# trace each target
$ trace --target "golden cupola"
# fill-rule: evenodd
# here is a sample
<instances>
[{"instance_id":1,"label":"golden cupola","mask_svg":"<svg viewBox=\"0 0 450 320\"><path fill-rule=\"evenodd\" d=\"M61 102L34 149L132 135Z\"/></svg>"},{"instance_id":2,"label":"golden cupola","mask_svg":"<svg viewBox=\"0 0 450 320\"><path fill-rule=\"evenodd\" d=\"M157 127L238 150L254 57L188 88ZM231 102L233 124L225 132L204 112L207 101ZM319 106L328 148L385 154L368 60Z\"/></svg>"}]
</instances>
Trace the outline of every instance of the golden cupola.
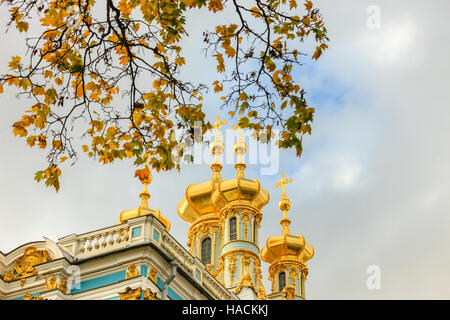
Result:
<instances>
[{"instance_id":1,"label":"golden cupola","mask_svg":"<svg viewBox=\"0 0 450 320\"><path fill-rule=\"evenodd\" d=\"M237 161L235 165L236 173L236 177L232 179L222 180L218 186L217 190L214 195L214 203L221 208L232 205L246 205L261 210L268 202L270 198L269 193L261 187L259 180L255 179L249 179L245 177L244 172L246 165L243 160L243 157L247 150L246 144L242 134L242 130L240 128L237 142L234 147L234 150L237 156Z\"/></svg>"},{"instance_id":2,"label":"golden cupola","mask_svg":"<svg viewBox=\"0 0 450 320\"><path fill-rule=\"evenodd\" d=\"M213 201L213 196L222 180L220 173L223 167L219 160L220 155L224 152L224 145L220 135L220 128L228 121L221 121L218 115L213 127L215 130L215 138L210 144L210 150L214 157L214 161L210 167L212 171L212 176L210 180L202 183L190 184L186 189L184 198L177 204L177 212L181 218L191 224L188 233L188 240L187 244L190 249L190 253L199 258L206 266L209 271L213 272L217 264L220 252L217 245L222 243L222 239L219 233L219 215L220 209Z\"/></svg>"},{"instance_id":3,"label":"golden cupola","mask_svg":"<svg viewBox=\"0 0 450 320\"><path fill-rule=\"evenodd\" d=\"M287 196L285 188L288 183L292 182L292 179L286 179L283 173L281 181L274 185L282 187L282 196L279 202L279 209L283 212L283 216L280 222L282 226L282 235L267 238L266 246L261 251L261 258L266 262L270 264L269 271L269 279L272 283L272 294L274 298L288 299L305 298L305 290L304 283L308 274L307 261L312 258L314 254L314 250L313 246L306 242L302 235L292 235L289 228L291 222L287 216L287 212L291 206L289 197Z\"/></svg>"},{"instance_id":4,"label":"golden cupola","mask_svg":"<svg viewBox=\"0 0 450 320\"><path fill-rule=\"evenodd\" d=\"M261 187L260 182L256 179L245 178L244 171L246 167L243 158L247 150L246 144L241 130L239 127L237 143L233 146L238 159L235 164L236 176L232 179L222 180L213 196L215 204L220 208L220 230L223 237L223 241L217 277L228 289L232 290L242 299L265 299L266 297L264 285L262 281L261 263L258 244L259 238L258 234L262 218L262 209L268 202L270 198L269 193Z\"/></svg>"},{"instance_id":5,"label":"golden cupola","mask_svg":"<svg viewBox=\"0 0 450 320\"><path fill-rule=\"evenodd\" d=\"M165 227L166 230L169 231L171 226L170 222L167 218L163 217L159 209L150 209L148 205L148 201L151 196L148 190L148 186L152 181L152 176L148 164L148 159L144 169L137 171L136 176L138 176L140 180L143 185L143 191L138 195L141 200L141 204L138 208L125 210L120 213L120 219L118 223L123 223L132 218L135 218L140 216L151 215L155 216Z\"/></svg>"},{"instance_id":6,"label":"golden cupola","mask_svg":"<svg viewBox=\"0 0 450 320\"><path fill-rule=\"evenodd\" d=\"M212 202L212 196L217 188L218 185L222 179L220 173L223 167L219 160L219 156L224 152L224 145L222 139L221 139L219 130L221 126L227 123L227 121L220 121L220 116L217 116L214 126L216 133L214 141L210 145L210 149L215 158L210 167L213 172L212 176L210 180L202 183L188 185L185 192L185 196L178 204L177 209L179 216L184 220L190 223L192 223L204 216L210 214L218 213L221 210Z\"/></svg>"}]
</instances>

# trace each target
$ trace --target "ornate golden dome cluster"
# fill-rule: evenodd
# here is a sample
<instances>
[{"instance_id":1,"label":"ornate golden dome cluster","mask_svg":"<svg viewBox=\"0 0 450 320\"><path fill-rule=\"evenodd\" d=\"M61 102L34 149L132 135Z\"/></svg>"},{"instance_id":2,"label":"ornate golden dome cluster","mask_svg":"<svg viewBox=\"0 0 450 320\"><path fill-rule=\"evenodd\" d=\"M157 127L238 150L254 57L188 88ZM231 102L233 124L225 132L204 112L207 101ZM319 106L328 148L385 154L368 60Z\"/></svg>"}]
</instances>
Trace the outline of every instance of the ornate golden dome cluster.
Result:
<instances>
[{"instance_id":1,"label":"ornate golden dome cluster","mask_svg":"<svg viewBox=\"0 0 450 320\"><path fill-rule=\"evenodd\" d=\"M187 243L190 253L201 260L209 271L227 288L239 294L243 290L243 297L248 298L245 287L251 288L258 299L267 299L261 275L261 259L269 264L269 279L272 283L271 297L287 299L305 298L304 282L308 274L307 261L314 256L314 248L307 243L302 235L292 235L289 229L290 221L287 214L291 207L290 200L286 193L285 186L293 180L286 179L283 173L281 181L274 186L281 186L283 192L278 206L283 213L281 221L282 235L269 237L264 248L260 250L258 245L259 239L258 232L262 218L262 209L269 202L270 196L257 179L246 179L244 172L246 165L243 160L247 147L241 129L239 129L237 142L233 148L238 158L235 164L236 176L231 179L222 179L221 175L222 165L218 159L225 149L219 130L228 121L221 121L218 116L214 125L215 139L210 144L210 151L214 156L214 160L210 167L212 171L211 179L205 182L188 185L183 198L177 205L177 211L180 217L190 224ZM120 215L120 224L131 218L149 214L156 216L169 230L170 222L157 210L148 208L149 193L146 188L152 179L147 163L141 178L144 188L140 195L141 205L136 209L122 211Z\"/></svg>"}]
</instances>

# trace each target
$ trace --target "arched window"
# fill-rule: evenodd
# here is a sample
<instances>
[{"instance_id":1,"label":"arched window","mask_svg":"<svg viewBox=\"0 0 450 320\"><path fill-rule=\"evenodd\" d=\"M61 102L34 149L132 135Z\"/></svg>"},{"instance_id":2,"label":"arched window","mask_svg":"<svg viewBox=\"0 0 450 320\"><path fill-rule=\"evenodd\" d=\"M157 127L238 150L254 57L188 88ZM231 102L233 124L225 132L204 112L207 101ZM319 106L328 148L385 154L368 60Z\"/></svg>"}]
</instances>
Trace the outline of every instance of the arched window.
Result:
<instances>
[{"instance_id":1,"label":"arched window","mask_svg":"<svg viewBox=\"0 0 450 320\"><path fill-rule=\"evenodd\" d=\"M236 218L237 217L232 217L229 221L229 240L236 240L237 238Z\"/></svg>"},{"instance_id":2,"label":"arched window","mask_svg":"<svg viewBox=\"0 0 450 320\"><path fill-rule=\"evenodd\" d=\"M256 243L257 241L257 222L255 219L253 222L253 242Z\"/></svg>"},{"instance_id":3,"label":"arched window","mask_svg":"<svg viewBox=\"0 0 450 320\"><path fill-rule=\"evenodd\" d=\"M201 246L201 261L206 265L211 263L211 239L212 238L208 237L204 239L203 240Z\"/></svg>"},{"instance_id":4,"label":"arched window","mask_svg":"<svg viewBox=\"0 0 450 320\"><path fill-rule=\"evenodd\" d=\"M284 271L282 272L280 272L278 276L279 291L282 291L286 285L286 275Z\"/></svg>"}]
</instances>

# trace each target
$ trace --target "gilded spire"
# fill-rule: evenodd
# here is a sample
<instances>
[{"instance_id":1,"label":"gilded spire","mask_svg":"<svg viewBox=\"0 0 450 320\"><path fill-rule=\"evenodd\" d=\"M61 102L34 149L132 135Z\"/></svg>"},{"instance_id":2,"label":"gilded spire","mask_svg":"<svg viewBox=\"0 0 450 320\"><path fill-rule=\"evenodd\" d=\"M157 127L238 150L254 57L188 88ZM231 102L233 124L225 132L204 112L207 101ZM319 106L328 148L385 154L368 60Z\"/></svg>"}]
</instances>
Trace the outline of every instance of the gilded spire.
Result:
<instances>
[{"instance_id":1,"label":"gilded spire","mask_svg":"<svg viewBox=\"0 0 450 320\"><path fill-rule=\"evenodd\" d=\"M244 177L244 171L246 167L245 163L243 158L247 150L247 148L245 140L243 136L242 128L238 127L233 128L238 130L238 138L236 143L234 147L234 152L236 153L237 157L237 161L235 165L235 167L237 171L237 177Z\"/></svg>"},{"instance_id":2,"label":"gilded spire","mask_svg":"<svg viewBox=\"0 0 450 320\"><path fill-rule=\"evenodd\" d=\"M291 207L290 200L286 193L286 186L287 184L293 182L292 178L287 179L284 174L281 175L281 179L278 183L274 183L276 187L281 187L282 189L282 196L279 202L279 207L281 211L282 209L283 215L283 217L280 223L283 227L283 235L285 235L290 234L289 227L289 226L291 222L288 218L287 216L287 212L290 208Z\"/></svg>"},{"instance_id":3,"label":"gilded spire","mask_svg":"<svg viewBox=\"0 0 450 320\"><path fill-rule=\"evenodd\" d=\"M148 156L144 169L136 170L135 176L139 178L140 181L143 185L143 191L139 195L141 202L139 207L135 209L125 210L120 213L120 219L118 223L123 223L130 219L141 216L148 215L152 215L162 222L168 232L170 229L170 221L161 215L160 210L156 209L150 209L148 205L148 201L151 196L148 190L148 186L152 181L152 175L150 171L149 164L150 159Z\"/></svg>"},{"instance_id":4,"label":"gilded spire","mask_svg":"<svg viewBox=\"0 0 450 320\"><path fill-rule=\"evenodd\" d=\"M149 192L148 191L148 186L152 181L152 176L151 172L149 168L149 159L151 158L148 158L145 165L145 168L136 172L136 176L138 176L140 180L143 185L143 190L139 195L140 200L141 198L141 203L139 207L139 208L143 208L148 209L148 200L149 200L151 196Z\"/></svg>"},{"instance_id":5,"label":"gilded spire","mask_svg":"<svg viewBox=\"0 0 450 320\"><path fill-rule=\"evenodd\" d=\"M305 299L305 289L304 282L308 274L307 261L313 257L314 253L314 249L312 245L306 242L304 236L291 234L289 228L291 222L287 216L287 211L291 208L290 200L286 193L286 185L292 182L292 179L287 179L283 173L280 180L274 185L282 188L282 195L279 204L279 208L283 211L283 216L280 222L283 228L281 235L269 237L266 242L266 246L261 249L261 256L262 260L270 264L269 270L269 279L272 284L272 292L268 298L280 297L285 300L295 299L296 297ZM282 283L280 279L285 279Z\"/></svg>"},{"instance_id":6,"label":"gilded spire","mask_svg":"<svg viewBox=\"0 0 450 320\"><path fill-rule=\"evenodd\" d=\"M216 121L213 126L216 132L214 141L211 143L210 148L211 153L214 155L214 161L211 167L212 170L216 170L220 167L219 172L221 168L222 170L222 165L220 164L219 159L220 155L224 152L224 146L220 133L220 128L229 122L227 120L223 121L220 121L220 116L216 116Z\"/></svg>"}]
</instances>

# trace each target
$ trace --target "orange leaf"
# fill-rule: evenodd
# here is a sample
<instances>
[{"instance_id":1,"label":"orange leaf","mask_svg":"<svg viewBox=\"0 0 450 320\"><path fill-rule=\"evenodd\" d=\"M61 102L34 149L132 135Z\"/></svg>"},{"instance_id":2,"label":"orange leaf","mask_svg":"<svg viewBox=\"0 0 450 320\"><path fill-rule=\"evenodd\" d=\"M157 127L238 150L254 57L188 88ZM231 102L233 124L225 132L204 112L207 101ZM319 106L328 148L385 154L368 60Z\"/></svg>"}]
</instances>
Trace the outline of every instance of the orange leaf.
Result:
<instances>
[{"instance_id":1,"label":"orange leaf","mask_svg":"<svg viewBox=\"0 0 450 320\"><path fill-rule=\"evenodd\" d=\"M150 175L150 171L148 167L147 166L143 169L137 169L135 172L135 177L138 177L141 182L144 183L150 183L151 176Z\"/></svg>"}]
</instances>

